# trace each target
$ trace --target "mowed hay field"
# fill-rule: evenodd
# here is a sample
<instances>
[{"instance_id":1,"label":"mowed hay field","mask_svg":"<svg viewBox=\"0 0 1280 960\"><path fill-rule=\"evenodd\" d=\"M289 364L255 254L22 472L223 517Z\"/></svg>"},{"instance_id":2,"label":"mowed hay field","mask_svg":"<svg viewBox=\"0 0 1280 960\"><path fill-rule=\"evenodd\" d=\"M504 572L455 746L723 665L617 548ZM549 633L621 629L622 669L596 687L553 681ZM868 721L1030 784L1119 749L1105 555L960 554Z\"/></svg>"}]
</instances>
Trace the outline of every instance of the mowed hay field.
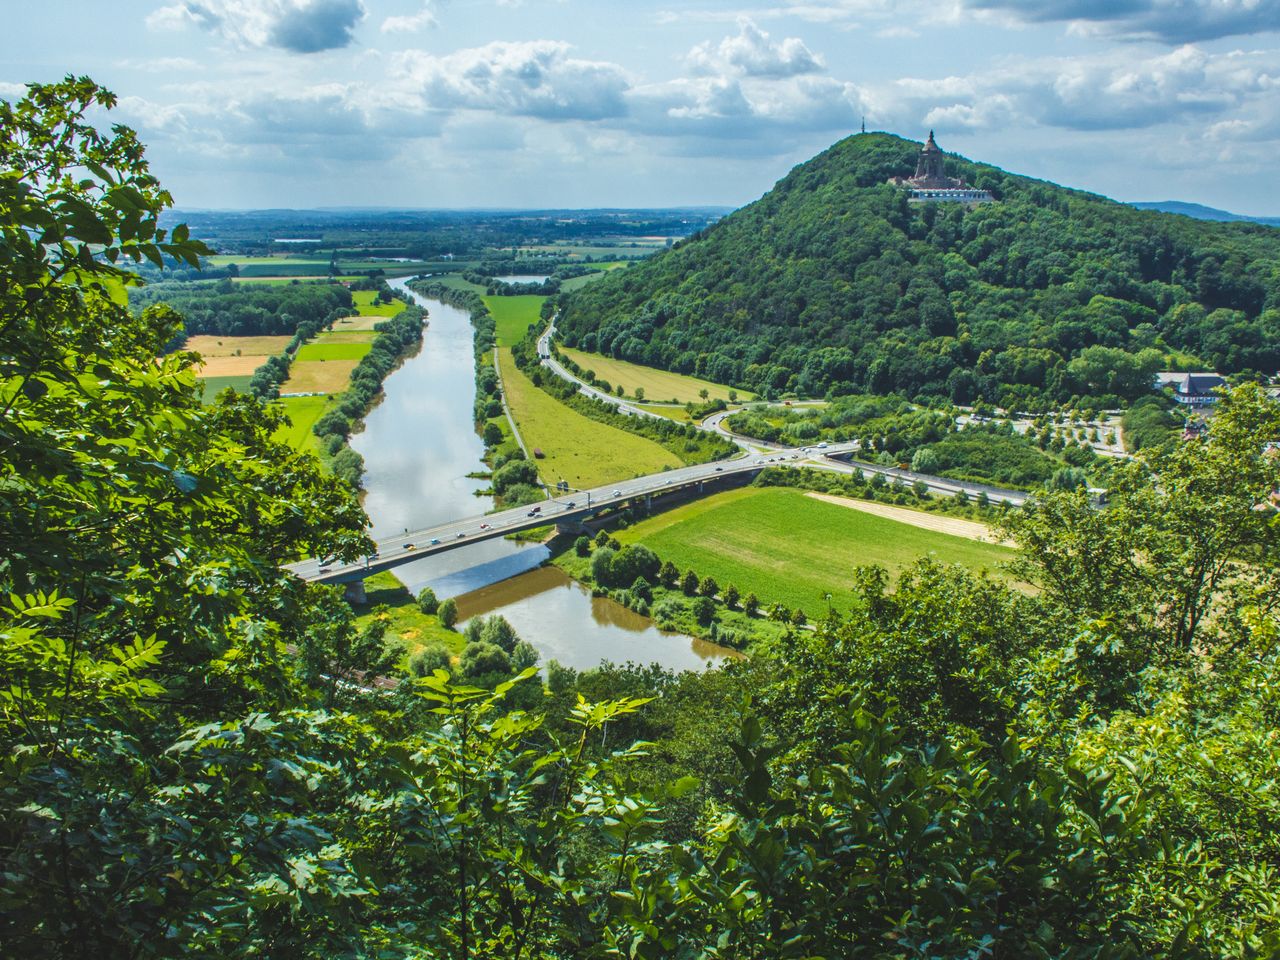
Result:
<instances>
[{"instance_id":1,"label":"mowed hay field","mask_svg":"<svg viewBox=\"0 0 1280 960\"><path fill-rule=\"evenodd\" d=\"M355 316L340 319L334 323L332 329L335 334L346 332L372 332L377 324L387 318L379 315Z\"/></svg>"},{"instance_id":2,"label":"mowed hay field","mask_svg":"<svg viewBox=\"0 0 1280 960\"><path fill-rule=\"evenodd\" d=\"M940 561L998 573L997 565L1015 557L1012 549L928 530L812 498L803 491L787 488L746 488L709 497L653 517L615 533L621 543L643 543L665 561L715 578L722 588L732 583L744 594L754 592L764 603L779 602L802 609L811 617L825 612L828 592L834 608L847 612L852 602L850 584L854 567L875 563L895 572L928 554Z\"/></svg>"},{"instance_id":3,"label":"mowed hay field","mask_svg":"<svg viewBox=\"0 0 1280 960\"><path fill-rule=\"evenodd\" d=\"M585 370L593 371L598 378L606 380L615 387L621 383L628 396L634 396L636 387L643 387L646 400L654 401L701 402L700 391L706 389L710 399L729 399L730 387L679 374L661 370L574 349L561 348L561 352ZM739 390L740 399L750 399L755 395Z\"/></svg>"},{"instance_id":4,"label":"mowed hay field","mask_svg":"<svg viewBox=\"0 0 1280 960\"><path fill-rule=\"evenodd\" d=\"M304 393L313 392L336 393L346 389L353 371L358 363L358 359L336 360L295 360L291 365L289 378L281 388L281 393Z\"/></svg>"},{"instance_id":5,"label":"mowed hay field","mask_svg":"<svg viewBox=\"0 0 1280 960\"><path fill-rule=\"evenodd\" d=\"M282 352L292 338L288 336L232 336L198 335L188 338L183 349L200 353L205 358L239 355L262 355L269 356Z\"/></svg>"},{"instance_id":6,"label":"mowed hay field","mask_svg":"<svg viewBox=\"0 0 1280 960\"><path fill-rule=\"evenodd\" d=\"M348 328L343 328L335 332L323 331L311 342L318 343L360 343L371 344L376 337L376 333L372 330L355 330Z\"/></svg>"},{"instance_id":7,"label":"mowed hay field","mask_svg":"<svg viewBox=\"0 0 1280 960\"><path fill-rule=\"evenodd\" d=\"M281 353L292 339L287 336L247 336L243 337L200 335L188 338L183 349L199 353L203 361L197 375L204 380L248 377L271 356Z\"/></svg>"},{"instance_id":8,"label":"mowed hay field","mask_svg":"<svg viewBox=\"0 0 1280 960\"><path fill-rule=\"evenodd\" d=\"M543 303L547 298L540 295L525 295L521 296L501 297L495 296L482 298L494 319L496 327L497 345L510 347L521 339L531 324L541 325L540 309Z\"/></svg>"},{"instance_id":9,"label":"mowed hay field","mask_svg":"<svg viewBox=\"0 0 1280 960\"><path fill-rule=\"evenodd\" d=\"M508 350L499 348L497 352L507 402L531 455L534 447L543 450L546 458L534 461L544 481L553 484L563 479L576 488L599 486L635 476L660 471L665 466L676 468L684 465L675 455L654 442L590 419L574 411L534 385L515 365Z\"/></svg>"}]
</instances>

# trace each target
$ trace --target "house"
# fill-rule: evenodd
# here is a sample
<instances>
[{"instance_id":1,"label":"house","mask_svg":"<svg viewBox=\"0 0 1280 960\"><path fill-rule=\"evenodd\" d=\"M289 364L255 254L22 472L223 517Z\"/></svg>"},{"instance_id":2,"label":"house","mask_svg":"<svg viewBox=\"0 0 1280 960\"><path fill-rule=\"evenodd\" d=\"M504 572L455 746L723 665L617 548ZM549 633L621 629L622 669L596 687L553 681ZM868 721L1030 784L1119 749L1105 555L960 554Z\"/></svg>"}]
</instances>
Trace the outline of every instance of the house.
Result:
<instances>
[{"instance_id":1,"label":"house","mask_svg":"<svg viewBox=\"0 0 1280 960\"><path fill-rule=\"evenodd\" d=\"M1218 374L1211 372L1170 372L1157 372L1155 379L1155 388L1160 389L1172 388L1175 402L1193 407L1210 405L1216 403L1218 398L1213 391L1226 385L1226 380Z\"/></svg>"}]
</instances>

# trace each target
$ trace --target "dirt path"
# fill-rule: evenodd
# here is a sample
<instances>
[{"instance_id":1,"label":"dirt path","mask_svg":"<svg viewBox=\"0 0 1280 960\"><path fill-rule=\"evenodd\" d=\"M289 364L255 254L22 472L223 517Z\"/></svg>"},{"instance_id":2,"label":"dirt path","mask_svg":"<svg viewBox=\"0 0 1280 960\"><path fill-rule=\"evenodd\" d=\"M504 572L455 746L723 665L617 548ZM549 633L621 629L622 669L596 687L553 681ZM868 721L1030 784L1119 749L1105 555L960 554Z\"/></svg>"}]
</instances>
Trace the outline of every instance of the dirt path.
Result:
<instances>
[{"instance_id":1,"label":"dirt path","mask_svg":"<svg viewBox=\"0 0 1280 960\"><path fill-rule=\"evenodd\" d=\"M989 526L983 523L930 513L874 502L809 492L808 496L837 505L855 509L929 530L973 540L1013 547L1013 542L998 539Z\"/></svg>"}]
</instances>

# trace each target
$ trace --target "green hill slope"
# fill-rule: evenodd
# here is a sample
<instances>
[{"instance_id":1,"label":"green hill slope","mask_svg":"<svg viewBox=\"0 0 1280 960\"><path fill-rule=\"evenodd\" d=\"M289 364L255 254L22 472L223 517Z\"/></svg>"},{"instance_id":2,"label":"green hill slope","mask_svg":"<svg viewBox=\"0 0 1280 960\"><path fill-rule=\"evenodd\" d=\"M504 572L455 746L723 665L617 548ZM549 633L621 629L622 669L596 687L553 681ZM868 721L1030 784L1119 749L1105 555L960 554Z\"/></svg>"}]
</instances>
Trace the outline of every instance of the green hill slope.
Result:
<instances>
[{"instance_id":1,"label":"green hill slope","mask_svg":"<svg viewBox=\"0 0 1280 960\"><path fill-rule=\"evenodd\" d=\"M645 263L560 298L565 344L766 393L790 391L813 395L861 390L1031 406L1079 397L1127 400L1147 390L1151 371L1174 361L1212 366L1223 372L1274 372L1280 363L1280 233L1260 225L1200 222L1141 209L949 156L948 171L995 193L1000 202L969 209L953 204L908 205L904 192L885 184L889 176L912 173L920 144L883 134L849 136L788 174L765 196Z\"/></svg>"}]
</instances>

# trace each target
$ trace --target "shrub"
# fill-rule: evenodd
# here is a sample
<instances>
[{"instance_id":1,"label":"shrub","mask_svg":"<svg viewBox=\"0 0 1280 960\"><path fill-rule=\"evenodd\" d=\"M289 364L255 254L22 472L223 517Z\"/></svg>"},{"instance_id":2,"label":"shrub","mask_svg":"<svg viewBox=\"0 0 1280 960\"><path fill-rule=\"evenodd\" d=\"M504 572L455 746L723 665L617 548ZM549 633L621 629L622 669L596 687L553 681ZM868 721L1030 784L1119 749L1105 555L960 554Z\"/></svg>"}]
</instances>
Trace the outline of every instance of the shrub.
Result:
<instances>
[{"instance_id":1,"label":"shrub","mask_svg":"<svg viewBox=\"0 0 1280 960\"><path fill-rule=\"evenodd\" d=\"M442 625L447 628L451 629L456 625L458 617L457 605L453 598L448 598L440 604L437 611L437 615Z\"/></svg>"},{"instance_id":2,"label":"shrub","mask_svg":"<svg viewBox=\"0 0 1280 960\"><path fill-rule=\"evenodd\" d=\"M472 679L478 679L499 674L508 675L512 673L512 662L506 651L493 644L481 641L467 644L461 655L459 666L463 676Z\"/></svg>"},{"instance_id":3,"label":"shrub","mask_svg":"<svg viewBox=\"0 0 1280 960\"><path fill-rule=\"evenodd\" d=\"M451 671L452 667L450 654L442 644L432 644L424 647L412 656L409 662L409 672L416 677L426 677L438 670Z\"/></svg>"},{"instance_id":4,"label":"shrub","mask_svg":"<svg viewBox=\"0 0 1280 960\"><path fill-rule=\"evenodd\" d=\"M440 603L433 589L429 587L424 587L418 594L416 599L419 608L422 613L430 615L436 613L440 605Z\"/></svg>"},{"instance_id":5,"label":"shrub","mask_svg":"<svg viewBox=\"0 0 1280 960\"><path fill-rule=\"evenodd\" d=\"M696 573L691 570L687 570L680 581L681 591L687 596L693 596L697 593L700 581Z\"/></svg>"}]
</instances>

